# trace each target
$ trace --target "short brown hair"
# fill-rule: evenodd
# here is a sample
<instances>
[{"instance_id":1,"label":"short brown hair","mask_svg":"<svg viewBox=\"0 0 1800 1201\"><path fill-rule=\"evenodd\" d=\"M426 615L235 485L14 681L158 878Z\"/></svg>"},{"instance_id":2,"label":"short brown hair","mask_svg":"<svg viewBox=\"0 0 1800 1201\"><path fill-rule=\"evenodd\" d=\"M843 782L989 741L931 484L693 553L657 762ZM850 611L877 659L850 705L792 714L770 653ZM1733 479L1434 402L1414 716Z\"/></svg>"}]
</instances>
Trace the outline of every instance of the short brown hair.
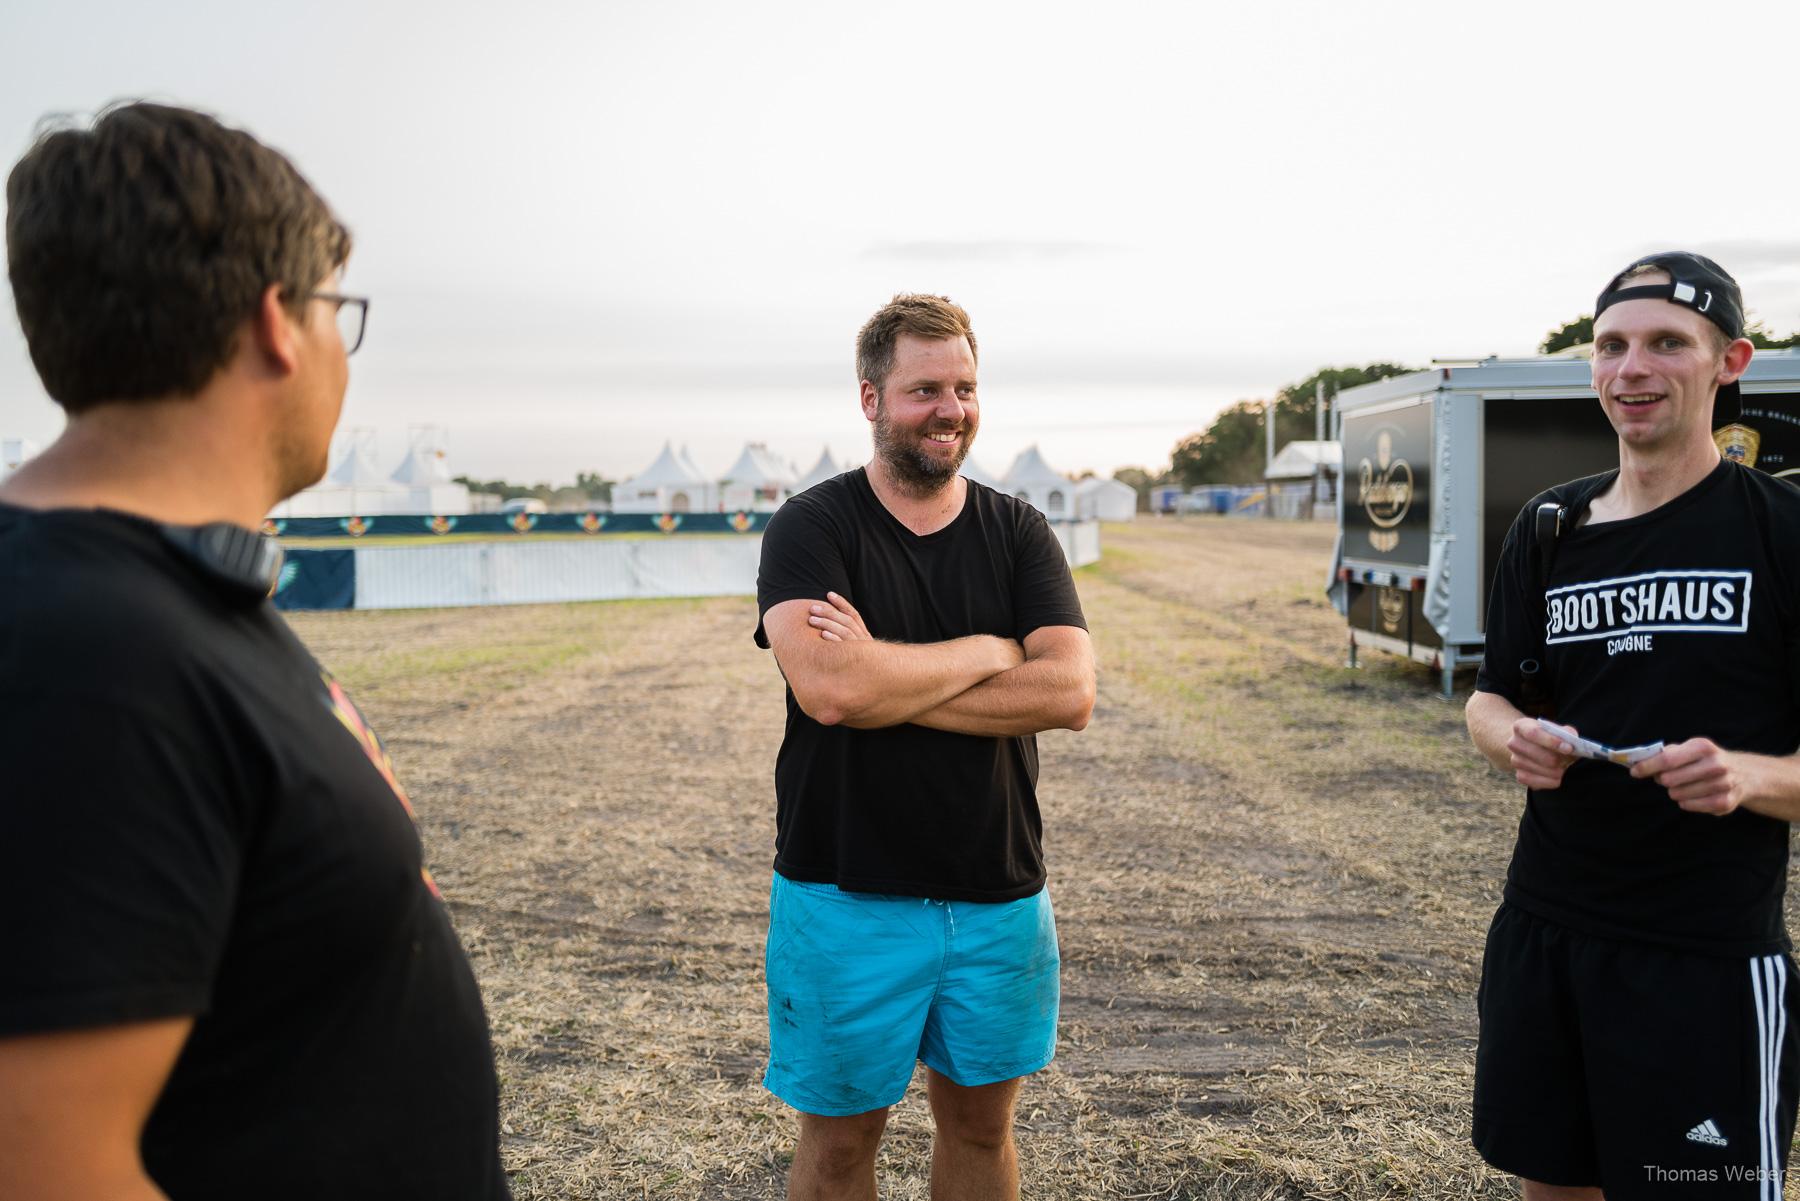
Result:
<instances>
[{"instance_id":1,"label":"short brown hair","mask_svg":"<svg viewBox=\"0 0 1800 1201\"><path fill-rule=\"evenodd\" d=\"M867 380L874 385L879 396L893 367L898 337L903 334L935 339L965 337L972 355L978 359L977 343L966 311L941 295L900 293L870 318L857 334L856 363L859 381Z\"/></svg>"},{"instance_id":2,"label":"short brown hair","mask_svg":"<svg viewBox=\"0 0 1800 1201\"><path fill-rule=\"evenodd\" d=\"M234 353L236 334L270 284L279 285L289 311L303 316L309 292L350 254L351 235L289 160L242 131L228 128L207 114L171 106L138 102L110 106L86 131L62 122L42 134L8 176L6 234L9 279L31 358L49 395L71 414L105 401L125 401L197 393Z\"/></svg>"}]
</instances>

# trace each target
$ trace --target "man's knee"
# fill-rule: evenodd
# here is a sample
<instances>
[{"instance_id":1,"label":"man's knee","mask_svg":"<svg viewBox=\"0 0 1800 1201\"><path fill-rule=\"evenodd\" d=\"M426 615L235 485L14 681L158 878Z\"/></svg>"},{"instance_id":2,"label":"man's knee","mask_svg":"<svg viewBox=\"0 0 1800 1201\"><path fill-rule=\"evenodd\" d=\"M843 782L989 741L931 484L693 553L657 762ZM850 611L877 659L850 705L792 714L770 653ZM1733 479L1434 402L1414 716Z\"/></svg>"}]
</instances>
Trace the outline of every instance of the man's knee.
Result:
<instances>
[{"instance_id":1,"label":"man's knee","mask_svg":"<svg viewBox=\"0 0 1800 1201\"><path fill-rule=\"evenodd\" d=\"M830 1117L803 1113L799 1114L801 1143L816 1159L822 1169L835 1173L853 1170L874 1159L884 1130L888 1111L884 1108L860 1114L841 1117Z\"/></svg>"}]
</instances>

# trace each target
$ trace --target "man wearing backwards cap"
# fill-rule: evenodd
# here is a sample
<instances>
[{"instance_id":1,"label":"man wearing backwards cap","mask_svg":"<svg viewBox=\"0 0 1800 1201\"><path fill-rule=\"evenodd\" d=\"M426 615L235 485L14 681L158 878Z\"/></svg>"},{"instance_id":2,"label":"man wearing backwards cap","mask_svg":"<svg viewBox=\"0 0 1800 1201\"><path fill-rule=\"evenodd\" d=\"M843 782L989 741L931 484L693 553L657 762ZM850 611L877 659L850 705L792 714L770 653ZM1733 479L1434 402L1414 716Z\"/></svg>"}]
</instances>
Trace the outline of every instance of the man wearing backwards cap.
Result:
<instances>
[{"instance_id":1,"label":"man wearing backwards cap","mask_svg":"<svg viewBox=\"0 0 1800 1201\"><path fill-rule=\"evenodd\" d=\"M1523 1177L1525 1198L1733 1197L1778 1199L1795 1121L1798 1014L1782 914L1790 823L1800 812L1800 490L1721 456L1711 431L1736 418L1737 382L1752 358L1738 285L1715 262L1687 252L1650 255L1615 276L1596 302L1592 383L1619 439L1619 469L1555 487L1529 503L1510 529L1493 584L1485 659L1466 716L1478 749L1529 789L1503 899L1489 932L1478 1004L1481 1020L1474 1103L1474 1143L1489 1163ZM1641 748L1630 765L1576 756L1575 742L1542 727L1528 707L1605 746Z\"/></svg>"}]
</instances>

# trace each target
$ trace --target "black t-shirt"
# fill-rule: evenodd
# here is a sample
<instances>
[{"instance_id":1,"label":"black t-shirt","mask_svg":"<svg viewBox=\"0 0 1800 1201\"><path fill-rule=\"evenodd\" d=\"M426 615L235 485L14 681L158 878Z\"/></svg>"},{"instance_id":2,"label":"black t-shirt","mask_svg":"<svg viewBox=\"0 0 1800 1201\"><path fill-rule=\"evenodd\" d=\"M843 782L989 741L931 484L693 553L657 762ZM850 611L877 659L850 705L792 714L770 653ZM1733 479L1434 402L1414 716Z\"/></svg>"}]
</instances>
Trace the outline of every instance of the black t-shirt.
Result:
<instances>
[{"instance_id":1,"label":"black t-shirt","mask_svg":"<svg viewBox=\"0 0 1800 1201\"><path fill-rule=\"evenodd\" d=\"M1038 761L1035 737L979 737L906 724L871 730L819 725L803 712L788 689L786 733L776 764L778 872L791 879L835 884L848 891L926 896L945 900L1006 901L1035 894L1045 881L1036 785ZM764 534L758 584L759 615L786 601L840 593L858 608L873 638L929 644L983 633L1018 640L1043 626L1086 626L1065 556L1044 518L1030 505L969 481L963 511L943 530L918 536L886 510L860 467L799 493L774 514ZM759 646L769 646L760 620L754 635Z\"/></svg>"},{"instance_id":2,"label":"black t-shirt","mask_svg":"<svg viewBox=\"0 0 1800 1201\"><path fill-rule=\"evenodd\" d=\"M141 1148L149 1174L174 1201L234 1198L506 1198L498 1152L497 1085L477 983L428 875L408 803L374 734L268 603L230 597L169 548L154 524L117 513L69 510L37 513L0 504L0 907L7 935L0 959L0 1037L191 1015L197 1020L146 1125Z\"/></svg>"},{"instance_id":3,"label":"black t-shirt","mask_svg":"<svg viewBox=\"0 0 1800 1201\"><path fill-rule=\"evenodd\" d=\"M1584 525L1562 534L1545 592L1545 635L1536 634L1529 591L1540 577L1533 516L1540 501L1583 501L1609 484L1615 472L1563 485L1534 499L1515 521L1502 551L1490 603L1485 656L1476 687L1519 702L1520 660L1543 655L1551 680L1556 719L1609 746L1631 746L1708 737L1725 749L1786 756L1800 742L1800 488L1723 460L1702 482L1667 504L1631 519ZM1789 824L1742 809L1722 817L1683 812L1654 780L1635 780L1617 765L1578 759L1555 791L1529 791L1504 895L1541 916L1588 932L1734 956L1770 953L1788 946L1782 920Z\"/></svg>"}]
</instances>

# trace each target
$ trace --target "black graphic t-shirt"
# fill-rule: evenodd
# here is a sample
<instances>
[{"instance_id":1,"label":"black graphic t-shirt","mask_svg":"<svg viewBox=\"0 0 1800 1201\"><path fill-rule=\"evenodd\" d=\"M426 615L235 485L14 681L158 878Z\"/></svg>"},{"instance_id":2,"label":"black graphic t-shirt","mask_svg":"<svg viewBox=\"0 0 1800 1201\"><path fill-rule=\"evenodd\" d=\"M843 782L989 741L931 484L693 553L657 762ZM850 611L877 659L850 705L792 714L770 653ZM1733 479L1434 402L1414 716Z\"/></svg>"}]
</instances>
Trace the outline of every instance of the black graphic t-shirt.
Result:
<instances>
[{"instance_id":1,"label":"black graphic t-shirt","mask_svg":"<svg viewBox=\"0 0 1800 1201\"><path fill-rule=\"evenodd\" d=\"M1541 501L1589 497L1610 483L1610 475L1561 486L1532 501L1514 523L1500 557L1490 606L1486 651L1476 688L1520 701L1520 660L1542 655L1551 678L1556 719L1609 746L1632 746L1707 737L1726 749L1785 756L1800 747L1800 489L1724 460L1701 483L1657 510L1627 520L1581 525L1561 538L1544 595L1544 633L1537 635L1529 590L1539 575L1532 513ZM1743 809L1723 817L1686 813L1652 780L1633 780L1622 766L1578 759L1556 791L1530 791L1506 885L1506 899L1547 918L1593 933L1731 955L1765 954L1788 946L1782 920L1789 824Z\"/></svg>"},{"instance_id":2,"label":"black graphic t-shirt","mask_svg":"<svg viewBox=\"0 0 1800 1201\"><path fill-rule=\"evenodd\" d=\"M788 689L786 734L776 764L777 824L775 870L791 879L835 884L846 890L996 902L1033 895L1045 884L1041 823L1036 797L1038 758L1034 736L994 738L939 731L908 723L870 731L819 724L805 714ZM856 606L875 639L926 644L983 634L1020 640L1043 626L1086 626L1065 555L1043 516L1028 504L970 481L963 511L943 530L918 536L885 509L859 468L802 491L775 513L764 535L758 583L759 616L780 603L838 592ZM759 646L769 646L760 619L754 635Z\"/></svg>"},{"instance_id":3,"label":"black graphic t-shirt","mask_svg":"<svg viewBox=\"0 0 1800 1201\"><path fill-rule=\"evenodd\" d=\"M191 1016L195 1025L146 1124L141 1150L150 1177L175 1201L236 1198L420 1198L495 1201L508 1193L498 1154L497 1086L483 1009L471 969L422 862L420 838L384 750L342 689L325 674L267 602L231 598L167 545L155 525L123 514L71 510L36 512L0 505L0 912L6 915L5 955L0 955L0 1037Z\"/></svg>"}]
</instances>

